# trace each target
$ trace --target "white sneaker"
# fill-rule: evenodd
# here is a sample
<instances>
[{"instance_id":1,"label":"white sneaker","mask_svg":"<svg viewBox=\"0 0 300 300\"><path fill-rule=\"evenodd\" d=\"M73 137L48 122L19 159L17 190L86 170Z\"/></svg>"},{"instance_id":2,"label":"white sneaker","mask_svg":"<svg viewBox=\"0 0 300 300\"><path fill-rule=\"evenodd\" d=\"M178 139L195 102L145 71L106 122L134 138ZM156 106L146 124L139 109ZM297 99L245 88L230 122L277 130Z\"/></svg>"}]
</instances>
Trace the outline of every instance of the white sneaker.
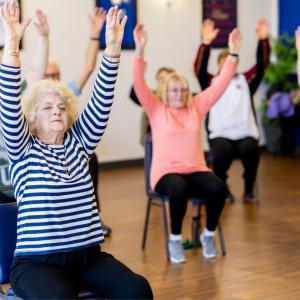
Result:
<instances>
[{"instance_id":1,"label":"white sneaker","mask_svg":"<svg viewBox=\"0 0 300 300\"><path fill-rule=\"evenodd\" d=\"M202 246L203 256L206 258L212 258L216 257L217 253L215 245L215 240L214 236L209 236L202 234L200 235L200 239Z\"/></svg>"},{"instance_id":2,"label":"white sneaker","mask_svg":"<svg viewBox=\"0 0 300 300\"><path fill-rule=\"evenodd\" d=\"M174 263L181 263L186 262L186 258L184 252L181 242L181 240L177 241L175 241L169 240L168 245L170 256L170 261Z\"/></svg>"}]
</instances>

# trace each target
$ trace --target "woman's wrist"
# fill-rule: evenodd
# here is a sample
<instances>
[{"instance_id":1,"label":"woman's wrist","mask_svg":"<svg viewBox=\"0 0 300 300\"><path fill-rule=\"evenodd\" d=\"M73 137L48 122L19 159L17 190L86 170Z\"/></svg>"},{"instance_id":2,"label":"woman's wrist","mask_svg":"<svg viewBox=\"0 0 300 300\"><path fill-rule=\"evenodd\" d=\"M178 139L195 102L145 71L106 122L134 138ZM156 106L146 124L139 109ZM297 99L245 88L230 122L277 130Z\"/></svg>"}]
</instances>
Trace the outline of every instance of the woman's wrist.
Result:
<instances>
[{"instance_id":1,"label":"woman's wrist","mask_svg":"<svg viewBox=\"0 0 300 300\"><path fill-rule=\"evenodd\" d=\"M117 50L119 49L114 49L108 48L106 47L104 51L104 56L108 58L116 59L120 58L121 54L121 49Z\"/></svg>"}]
</instances>

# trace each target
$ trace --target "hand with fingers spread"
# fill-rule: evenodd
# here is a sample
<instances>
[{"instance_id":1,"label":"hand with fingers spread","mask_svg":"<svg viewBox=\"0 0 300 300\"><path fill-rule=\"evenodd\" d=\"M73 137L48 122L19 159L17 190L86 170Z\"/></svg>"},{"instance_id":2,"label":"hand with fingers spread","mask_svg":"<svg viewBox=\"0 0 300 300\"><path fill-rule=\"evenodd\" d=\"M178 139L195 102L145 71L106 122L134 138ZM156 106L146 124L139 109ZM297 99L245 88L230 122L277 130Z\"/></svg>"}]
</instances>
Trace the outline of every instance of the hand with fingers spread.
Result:
<instances>
[{"instance_id":1,"label":"hand with fingers spread","mask_svg":"<svg viewBox=\"0 0 300 300\"><path fill-rule=\"evenodd\" d=\"M268 29L268 23L266 19L262 19L258 21L256 28L256 33L257 37L261 40L267 39L268 37L269 32Z\"/></svg>"},{"instance_id":2,"label":"hand with fingers spread","mask_svg":"<svg viewBox=\"0 0 300 300\"><path fill-rule=\"evenodd\" d=\"M20 41L23 36L25 31L31 20L31 19L27 18L20 24L20 10L19 3L15 0L10 1L6 0L3 5L1 9L1 18L3 23L5 38L5 45L2 59L2 63L8 65L16 67L20 67L19 51Z\"/></svg>"},{"instance_id":3,"label":"hand with fingers spread","mask_svg":"<svg viewBox=\"0 0 300 300\"><path fill-rule=\"evenodd\" d=\"M140 24L137 24L133 32L134 39L136 50L136 56L139 57L143 57L145 47L147 43L148 35L146 30L145 29L144 25Z\"/></svg>"},{"instance_id":4,"label":"hand with fingers spread","mask_svg":"<svg viewBox=\"0 0 300 300\"><path fill-rule=\"evenodd\" d=\"M234 28L230 34L229 33L228 44L229 52L232 54L238 54L240 49L240 45L241 39L242 38L241 33L239 29L235 28L235 30Z\"/></svg>"},{"instance_id":5,"label":"hand with fingers spread","mask_svg":"<svg viewBox=\"0 0 300 300\"><path fill-rule=\"evenodd\" d=\"M99 37L99 35L105 22L107 14L107 11L101 7L96 7L93 12L89 14L90 30L90 37L94 39L100 38Z\"/></svg>"},{"instance_id":6,"label":"hand with fingers spread","mask_svg":"<svg viewBox=\"0 0 300 300\"><path fill-rule=\"evenodd\" d=\"M121 52L121 46L124 34L124 30L127 19L127 16L123 16L123 11L119 10L117 6L114 6L109 9L106 19L106 31L105 35L106 43L106 48L104 52L105 56L114 58L115 57L119 57ZM122 15L123 17L121 21L121 19Z\"/></svg>"},{"instance_id":7,"label":"hand with fingers spread","mask_svg":"<svg viewBox=\"0 0 300 300\"><path fill-rule=\"evenodd\" d=\"M19 47L19 43L24 34L25 31L31 20L32 19L25 19L21 24L20 21L20 9L18 1L14 0L10 1L6 0L2 8L1 9L1 16L3 23L5 34L5 43L6 47L14 46ZM16 50L18 49L14 49L12 50Z\"/></svg>"},{"instance_id":8,"label":"hand with fingers spread","mask_svg":"<svg viewBox=\"0 0 300 300\"><path fill-rule=\"evenodd\" d=\"M47 16L42 10L38 9L36 12L36 20L34 23L35 26L38 33L42 36L43 36L47 37L49 34L49 26L47 18Z\"/></svg>"},{"instance_id":9,"label":"hand with fingers spread","mask_svg":"<svg viewBox=\"0 0 300 300\"><path fill-rule=\"evenodd\" d=\"M219 29L215 28L215 23L214 21L210 19L207 19L203 22L201 30L202 42L207 45L210 45L219 33Z\"/></svg>"}]
</instances>

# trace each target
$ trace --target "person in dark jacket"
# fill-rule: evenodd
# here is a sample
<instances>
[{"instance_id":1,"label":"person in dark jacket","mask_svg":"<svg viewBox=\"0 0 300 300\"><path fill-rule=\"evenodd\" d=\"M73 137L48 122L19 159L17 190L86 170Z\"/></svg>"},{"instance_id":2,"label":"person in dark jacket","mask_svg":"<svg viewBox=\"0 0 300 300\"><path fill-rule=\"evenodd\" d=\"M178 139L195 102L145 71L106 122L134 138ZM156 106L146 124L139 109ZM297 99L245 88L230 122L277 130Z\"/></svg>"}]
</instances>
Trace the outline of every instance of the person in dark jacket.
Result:
<instances>
[{"instance_id":1,"label":"person in dark jacket","mask_svg":"<svg viewBox=\"0 0 300 300\"><path fill-rule=\"evenodd\" d=\"M214 172L222 179L225 185L227 180L227 172L234 158L240 158L244 167L244 189L243 202L254 202L256 199L253 191L259 162L259 149L258 145L259 135L259 131L254 108L253 97L263 77L265 69L269 62L270 48L268 38L268 22L264 19L259 21L256 27L256 34L258 38L258 43L256 55L256 65L252 67L249 71L236 75L231 81L229 85L219 101L211 108L206 120L206 126L210 148L212 155ZM210 54L211 44L216 37L219 31L215 26L213 21L208 19L203 22L202 31L202 43L199 48L194 64L194 70L202 89L207 88L213 81L215 77L208 72L208 63ZM228 50L224 50L219 54L218 61L220 71L228 54ZM227 202L234 202L234 198L227 185Z\"/></svg>"}]
</instances>

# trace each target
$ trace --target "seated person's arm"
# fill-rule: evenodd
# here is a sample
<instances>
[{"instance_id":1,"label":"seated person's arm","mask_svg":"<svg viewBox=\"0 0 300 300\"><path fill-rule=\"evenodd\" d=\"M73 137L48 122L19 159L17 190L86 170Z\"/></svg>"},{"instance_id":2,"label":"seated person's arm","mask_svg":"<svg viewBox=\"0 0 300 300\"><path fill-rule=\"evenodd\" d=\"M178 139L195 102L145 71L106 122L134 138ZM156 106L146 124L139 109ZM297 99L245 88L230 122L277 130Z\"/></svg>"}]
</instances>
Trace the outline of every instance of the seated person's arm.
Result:
<instances>
[{"instance_id":1,"label":"seated person's arm","mask_svg":"<svg viewBox=\"0 0 300 300\"><path fill-rule=\"evenodd\" d=\"M197 77L199 82L202 89L203 90L209 86L211 82L213 76L208 73L208 64L210 53L210 46L213 41L216 37L219 31L219 29L214 28L214 21L208 19L203 22L201 29L202 43L199 48L197 54L194 64L194 71Z\"/></svg>"},{"instance_id":2,"label":"seated person's arm","mask_svg":"<svg viewBox=\"0 0 300 300\"><path fill-rule=\"evenodd\" d=\"M146 83L144 75L145 67L144 55L145 47L147 43L147 38L148 38L146 30L142 24L137 24L133 32L135 44L135 56L133 68L133 87L137 97L140 103L143 107L148 116L151 113L155 105L158 103L159 99L151 90Z\"/></svg>"},{"instance_id":3,"label":"seated person's arm","mask_svg":"<svg viewBox=\"0 0 300 300\"><path fill-rule=\"evenodd\" d=\"M45 74L48 63L49 51L49 27L47 17L41 10L37 10L36 13L37 20L34 24L39 35L38 44L35 55L33 57L32 63L29 70L25 76L25 79L28 85L39 80L43 79Z\"/></svg>"},{"instance_id":4,"label":"seated person's arm","mask_svg":"<svg viewBox=\"0 0 300 300\"><path fill-rule=\"evenodd\" d=\"M238 29L235 29L230 33L228 42L229 48L229 54L222 69L220 73L209 87L195 96L195 104L200 114L203 116L207 113L213 104L218 100L225 90L233 77L236 71L237 57L239 52L240 46L241 34Z\"/></svg>"},{"instance_id":5,"label":"seated person's arm","mask_svg":"<svg viewBox=\"0 0 300 300\"><path fill-rule=\"evenodd\" d=\"M101 63L97 77L94 84L93 93L91 99L76 122L71 128L72 132L84 147L89 155L92 154L103 135L107 125L111 108L113 102L114 90L118 72L119 63L121 52L121 45L124 33L124 29L127 19L127 15L121 20L122 11L115 7L110 8L106 18L106 47L104 52L104 56Z\"/></svg>"},{"instance_id":6,"label":"seated person's arm","mask_svg":"<svg viewBox=\"0 0 300 300\"><path fill-rule=\"evenodd\" d=\"M99 50L99 39L102 28L105 21L106 15L106 11L102 8L97 7L89 16L90 28L90 35L88 44L86 52L85 61L83 66L75 77L75 82L78 90L81 91L92 73L96 67L96 63Z\"/></svg>"}]
</instances>

